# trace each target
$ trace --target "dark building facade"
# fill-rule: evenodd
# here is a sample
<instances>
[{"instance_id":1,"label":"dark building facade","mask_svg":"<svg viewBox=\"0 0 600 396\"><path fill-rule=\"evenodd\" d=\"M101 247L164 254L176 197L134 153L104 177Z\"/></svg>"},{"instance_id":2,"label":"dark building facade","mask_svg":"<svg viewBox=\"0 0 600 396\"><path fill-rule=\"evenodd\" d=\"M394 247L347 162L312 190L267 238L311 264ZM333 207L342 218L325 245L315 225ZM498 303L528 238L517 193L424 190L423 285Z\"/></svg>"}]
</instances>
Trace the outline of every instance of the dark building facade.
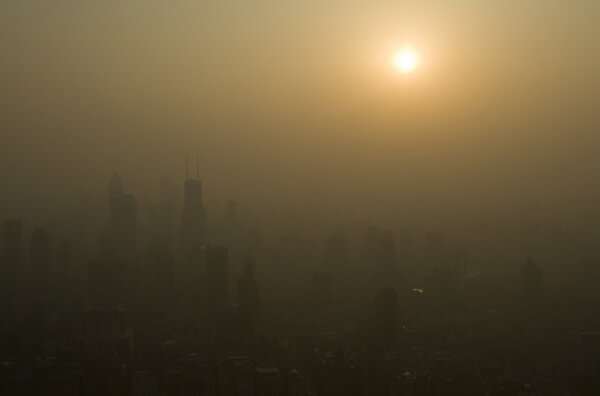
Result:
<instances>
[{"instance_id":1,"label":"dark building facade","mask_svg":"<svg viewBox=\"0 0 600 396\"><path fill-rule=\"evenodd\" d=\"M46 293L50 284L50 264L49 239L46 231L42 228L37 228L33 231L30 243L30 264L31 278L34 294L40 296Z\"/></svg>"},{"instance_id":2,"label":"dark building facade","mask_svg":"<svg viewBox=\"0 0 600 396\"><path fill-rule=\"evenodd\" d=\"M213 312L219 309L225 308L228 304L228 283L229 279L228 270L228 249L220 246L206 247L206 258L207 298L207 305L209 312Z\"/></svg>"}]
</instances>

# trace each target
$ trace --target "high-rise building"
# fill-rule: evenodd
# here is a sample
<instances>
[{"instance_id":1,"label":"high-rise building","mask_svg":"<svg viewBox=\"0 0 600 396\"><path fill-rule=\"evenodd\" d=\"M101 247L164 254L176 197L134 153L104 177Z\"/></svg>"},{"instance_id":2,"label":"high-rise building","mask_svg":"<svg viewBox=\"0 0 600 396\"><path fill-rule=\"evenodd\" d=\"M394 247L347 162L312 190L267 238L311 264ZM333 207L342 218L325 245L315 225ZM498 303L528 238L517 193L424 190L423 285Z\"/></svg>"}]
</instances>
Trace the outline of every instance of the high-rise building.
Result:
<instances>
[{"instance_id":1,"label":"high-rise building","mask_svg":"<svg viewBox=\"0 0 600 396\"><path fill-rule=\"evenodd\" d=\"M310 286L309 295L309 302L312 310L315 315L321 318L327 317L331 312L333 297L333 278L331 273L315 273Z\"/></svg>"},{"instance_id":2,"label":"high-rise building","mask_svg":"<svg viewBox=\"0 0 600 396\"><path fill-rule=\"evenodd\" d=\"M184 183L184 201L182 217L182 239L184 250L189 251L196 246L205 245L207 241L206 218L206 212L203 204L202 193L202 183L199 179L198 160L197 161L197 166L196 179L189 179L189 172L186 172L186 180Z\"/></svg>"},{"instance_id":3,"label":"high-rise building","mask_svg":"<svg viewBox=\"0 0 600 396\"><path fill-rule=\"evenodd\" d=\"M20 220L6 220L3 224L3 247L4 263L5 267L4 272L6 276L5 279L14 280L13 277L22 275L22 228Z\"/></svg>"},{"instance_id":4,"label":"high-rise building","mask_svg":"<svg viewBox=\"0 0 600 396\"><path fill-rule=\"evenodd\" d=\"M334 273L338 273L346 268L349 256L349 251L348 240L342 233L336 233L329 236L326 241L325 250L325 265Z\"/></svg>"},{"instance_id":5,"label":"high-rise building","mask_svg":"<svg viewBox=\"0 0 600 396\"><path fill-rule=\"evenodd\" d=\"M117 173L118 172L114 172L108 186L108 191L109 199L117 197L124 195L124 186L120 178Z\"/></svg>"},{"instance_id":6,"label":"high-rise building","mask_svg":"<svg viewBox=\"0 0 600 396\"><path fill-rule=\"evenodd\" d=\"M523 265L521 271L523 296L528 299L531 300L539 298L542 293L543 283L543 272L541 268L536 264L528 257L526 261Z\"/></svg>"},{"instance_id":7,"label":"high-rise building","mask_svg":"<svg viewBox=\"0 0 600 396\"><path fill-rule=\"evenodd\" d=\"M238 306L241 312L251 317L252 320L258 320L260 313L260 290L259 285L254 276L254 267L252 263L245 263L244 273L238 282Z\"/></svg>"},{"instance_id":8,"label":"high-rise building","mask_svg":"<svg viewBox=\"0 0 600 396\"><path fill-rule=\"evenodd\" d=\"M175 184L171 178L166 175L162 175L160 183L160 197L158 209L158 227L160 227L160 232L170 238L174 230L175 222L175 213L176 191Z\"/></svg>"},{"instance_id":9,"label":"high-rise building","mask_svg":"<svg viewBox=\"0 0 600 396\"><path fill-rule=\"evenodd\" d=\"M400 230L398 234L397 243L397 249L398 259L400 263L405 264L409 263L414 259L413 254L413 233L411 227L404 225Z\"/></svg>"},{"instance_id":10,"label":"high-rise building","mask_svg":"<svg viewBox=\"0 0 600 396\"><path fill-rule=\"evenodd\" d=\"M116 359L127 361L131 359L133 354L133 349L134 335L133 330L128 323L128 313L126 309L117 305L116 307L100 308L88 308L83 314L83 320L82 333L85 350L89 357Z\"/></svg>"},{"instance_id":11,"label":"high-rise building","mask_svg":"<svg viewBox=\"0 0 600 396\"><path fill-rule=\"evenodd\" d=\"M233 200L229 200L226 205L226 223L228 228L233 228L237 227L238 219L238 206L237 202Z\"/></svg>"},{"instance_id":12,"label":"high-rise building","mask_svg":"<svg viewBox=\"0 0 600 396\"><path fill-rule=\"evenodd\" d=\"M109 191L110 231L113 235L118 249L123 250L133 250L136 244L137 224L137 203L133 195L124 193L123 183L115 172L109 185Z\"/></svg>"},{"instance_id":13,"label":"high-rise building","mask_svg":"<svg viewBox=\"0 0 600 396\"><path fill-rule=\"evenodd\" d=\"M42 228L37 228L33 231L30 243L30 267L32 283L34 294L38 295L45 294L50 283L49 274L49 239L46 231Z\"/></svg>"},{"instance_id":14,"label":"high-rise building","mask_svg":"<svg viewBox=\"0 0 600 396\"><path fill-rule=\"evenodd\" d=\"M388 231L383 231L381 235L381 268L381 272L386 276L391 276L395 274L396 268L396 244L394 235Z\"/></svg>"},{"instance_id":15,"label":"high-rise building","mask_svg":"<svg viewBox=\"0 0 600 396\"><path fill-rule=\"evenodd\" d=\"M436 267L443 267L443 257L444 251L443 236L441 232L435 231L428 231L425 236L424 248L425 264L428 270L430 270Z\"/></svg>"},{"instance_id":16,"label":"high-rise building","mask_svg":"<svg viewBox=\"0 0 600 396\"><path fill-rule=\"evenodd\" d=\"M366 260L370 265L376 276L376 282L381 286L394 286L396 271L396 243L394 235L390 232L372 227L368 229L366 236Z\"/></svg>"},{"instance_id":17,"label":"high-rise building","mask_svg":"<svg viewBox=\"0 0 600 396\"><path fill-rule=\"evenodd\" d=\"M112 199L110 203L110 230L115 235L119 248L123 248L129 250L134 248L136 244L137 224L137 203L133 195L128 194L120 197Z\"/></svg>"},{"instance_id":18,"label":"high-rise building","mask_svg":"<svg viewBox=\"0 0 600 396\"><path fill-rule=\"evenodd\" d=\"M228 251L226 247L215 246L215 247L206 247L207 289L207 306L209 311L212 312L227 306L228 302Z\"/></svg>"},{"instance_id":19,"label":"high-rise building","mask_svg":"<svg viewBox=\"0 0 600 396\"><path fill-rule=\"evenodd\" d=\"M88 292L88 298L91 305L103 307L110 306L115 306L121 304L126 305L130 300L132 292L131 287L131 279L132 275L129 268L132 255L124 254L118 249L114 247L118 245L114 234L110 232L104 232L100 237L99 247L97 257L89 262L87 270Z\"/></svg>"},{"instance_id":20,"label":"high-rise building","mask_svg":"<svg viewBox=\"0 0 600 396\"><path fill-rule=\"evenodd\" d=\"M382 346L387 347L394 346L396 342L399 328L398 323L398 298L395 289L391 288L382 288L376 293L375 302L375 315L374 319L375 323L375 341Z\"/></svg>"},{"instance_id":21,"label":"high-rise building","mask_svg":"<svg viewBox=\"0 0 600 396\"><path fill-rule=\"evenodd\" d=\"M283 394L283 379L277 367L273 366L259 366L255 368L255 396L279 396Z\"/></svg>"},{"instance_id":22,"label":"high-rise building","mask_svg":"<svg viewBox=\"0 0 600 396\"><path fill-rule=\"evenodd\" d=\"M74 268L72 266L72 262L73 250L70 241L63 240L58 247L56 257L56 273L57 285L59 289L59 293L64 296L68 296L74 290L75 286Z\"/></svg>"},{"instance_id":23,"label":"high-rise building","mask_svg":"<svg viewBox=\"0 0 600 396\"><path fill-rule=\"evenodd\" d=\"M153 239L148 252L148 262L146 274L146 287L148 299L152 312L158 320L163 320L169 317L172 311L174 287L174 262L173 255L170 243L168 239L161 237L157 237Z\"/></svg>"}]
</instances>

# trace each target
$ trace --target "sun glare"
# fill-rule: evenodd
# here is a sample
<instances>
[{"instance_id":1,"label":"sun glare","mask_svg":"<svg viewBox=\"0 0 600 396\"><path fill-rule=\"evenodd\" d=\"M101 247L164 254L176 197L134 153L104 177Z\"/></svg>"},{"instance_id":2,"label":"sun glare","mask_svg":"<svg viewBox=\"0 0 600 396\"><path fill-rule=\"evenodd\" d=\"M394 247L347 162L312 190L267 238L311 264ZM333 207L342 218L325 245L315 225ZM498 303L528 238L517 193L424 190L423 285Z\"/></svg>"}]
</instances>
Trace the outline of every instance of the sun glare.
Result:
<instances>
[{"instance_id":1,"label":"sun glare","mask_svg":"<svg viewBox=\"0 0 600 396\"><path fill-rule=\"evenodd\" d=\"M406 48L399 51L394 55L393 60L393 64L395 68L399 71L403 73L409 73L413 71L418 67L419 63L419 58L417 53L410 49Z\"/></svg>"}]
</instances>

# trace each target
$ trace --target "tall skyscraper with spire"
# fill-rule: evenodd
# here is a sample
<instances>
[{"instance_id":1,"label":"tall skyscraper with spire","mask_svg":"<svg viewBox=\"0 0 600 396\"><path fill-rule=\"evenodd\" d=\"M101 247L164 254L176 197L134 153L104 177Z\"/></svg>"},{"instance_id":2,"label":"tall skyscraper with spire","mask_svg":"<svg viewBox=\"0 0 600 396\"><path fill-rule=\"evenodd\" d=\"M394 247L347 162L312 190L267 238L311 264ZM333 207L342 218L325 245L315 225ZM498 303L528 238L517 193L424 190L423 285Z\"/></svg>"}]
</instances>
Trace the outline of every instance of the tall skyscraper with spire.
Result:
<instances>
[{"instance_id":1,"label":"tall skyscraper with spire","mask_svg":"<svg viewBox=\"0 0 600 396\"><path fill-rule=\"evenodd\" d=\"M199 160L197 155L196 160L196 179L190 179L189 174L189 160L186 155L186 179L184 185L184 203L182 217L182 239L184 250L189 250L199 246L205 245L207 240L206 213L202 199L202 183L199 178Z\"/></svg>"}]
</instances>

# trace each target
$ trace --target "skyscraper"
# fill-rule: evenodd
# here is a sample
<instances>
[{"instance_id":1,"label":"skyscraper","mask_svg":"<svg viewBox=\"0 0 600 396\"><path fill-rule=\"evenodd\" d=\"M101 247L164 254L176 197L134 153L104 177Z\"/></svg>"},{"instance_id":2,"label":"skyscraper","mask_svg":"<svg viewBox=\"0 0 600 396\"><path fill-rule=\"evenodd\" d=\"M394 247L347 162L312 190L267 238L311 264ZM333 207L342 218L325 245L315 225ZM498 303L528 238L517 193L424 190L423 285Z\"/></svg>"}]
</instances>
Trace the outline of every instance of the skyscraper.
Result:
<instances>
[{"instance_id":1,"label":"skyscraper","mask_svg":"<svg viewBox=\"0 0 600 396\"><path fill-rule=\"evenodd\" d=\"M539 298L542 292L543 280L543 272L541 268L536 264L528 257L526 261L523 265L521 270L523 295L526 299L530 300L534 300Z\"/></svg>"},{"instance_id":2,"label":"skyscraper","mask_svg":"<svg viewBox=\"0 0 600 396\"><path fill-rule=\"evenodd\" d=\"M314 315L322 319L327 318L331 313L333 297L333 277L331 273L315 273L313 276L309 292L309 301L310 307Z\"/></svg>"},{"instance_id":3,"label":"skyscraper","mask_svg":"<svg viewBox=\"0 0 600 396\"><path fill-rule=\"evenodd\" d=\"M66 296L73 292L75 281L73 271L72 262L73 248L69 240L63 240L58 247L56 257L56 274L57 286L61 295Z\"/></svg>"},{"instance_id":4,"label":"skyscraper","mask_svg":"<svg viewBox=\"0 0 600 396\"><path fill-rule=\"evenodd\" d=\"M124 250L133 250L136 244L137 224L137 203L133 195L124 193L123 183L115 172L108 187L109 192L110 230L115 239L117 249Z\"/></svg>"},{"instance_id":5,"label":"skyscraper","mask_svg":"<svg viewBox=\"0 0 600 396\"><path fill-rule=\"evenodd\" d=\"M112 177L109 183L108 190L109 199L117 197L124 195L124 187L122 182L120 178L117 173L118 172L114 172Z\"/></svg>"},{"instance_id":6,"label":"skyscraper","mask_svg":"<svg viewBox=\"0 0 600 396\"><path fill-rule=\"evenodd\" d=\"M382 346L389 347L395 345L397 339L398 325L398 298L395 289L391 288L382 288L377 293L375 299L375 340Z\"/></svg>"},{"instance_id":7,"label":"skyscraper","mask_svg":"<svg viewBox=\"0 0 600 396\"><path fill-rule=\"evenodd\" d=\"M154 314L158 320L164 320L169 317L172 312L174 279L174 260L170 242L167 238L161 237L155 237L151 242L148 253L146 277L146 284L148 297L148 301Z\"/></svg>"},{"instance_id":8,"label":"skyscraper","mask_svg":"<svg viewBox=\"0 0 600 396\"><path fill-rule=\"evenodd\" d=\"M427 270L431 270L436 267L442 267L444 263L444 245L443 236L441 232L435 231L430 231L425 234L424 249L424 256L426 268Z\"/></svg>"},{"instance_id":9,"label":"skyscraper","mask_svg":"<svg viewBox=\"0 0 600 396\"><path fill-rule=\"evenodd\" d=\"M50 283L49 276L49 240L46 231L42 228L36 228L32 234L30 245L30 265L33 290L34 294L39 295L45 294Z\"/></svg>"},{"instance_id":10,"label":"skyscraper","mask_svg":"<svg viewBox=\"0 0 600 396\"><path fill-rule=\"evenodd\" d=\"M207 278L207 305L210 312L226 307L228 303L228 250L224 247L217 246L213 247L207 247L206 252Z\"/></svg>"},{"instance_id":11,"label":"skyscraper","mask_svg":"<svg viewBox=\"0 0 600 396\"><path fill-rule=\"evenodd\" d=\"M260 314L260 289L258 283L254 277L254 267L252 263L246 263L244 269L244 273L238 282L238 305L241 312L250 316L253 320L257 320Z\"/></svg>"},{"instance_id":12,"label":"skyscraper","mask_svg":"<svg viewBox=\"0 0 600 396\"><path fill-rule=\"evenodd\" d=\"M336 233L329 236L326 241L325 248L325 263L326 265L332 273L338 273L346 268L349 257L349 251L348 240L342 233Z\"/></svg>"},{"instance_id":13,"label":"skyscraper","mask_svg":"<svg viewBox=\"0 0 600 396\"><path fill-rule=\"evenodd\" d=\"M22 265L21 261L22 251L21 253L22 245L22 228L20 220L6 220L3 225L3 250L5 270L3 271L6 276L7 281L9 279L13 280L14 276L20 276L22 272Z\"/></svg>"},{"instance_id":14,"label":"skyscraper","mask_svg":"<svg viewBox=\"0 0 600 396\"><path fill-rule=\"evenodd\" d=\"M393 286L395 281L396 271L396 246L394 234L386 230L382 230L372 227L367 230L366 239L366 260L375 274L376 283L380 286Z\"/></svg>"},{"instance_id":15,"label":"skyscraper","mask_svg":"<svg viewBox=\"0 0 600 396\"><path fill-rule=\"evenodd\" d=\"M197 160L196 179L189 179L189 172L186 171L186 180L184 184L184 203L182 217L182 240L184 250L189 251L195 246L206 244L206 213L202 199L202 183L199 179L198 160Z\"/></svg>"}]
</instances>

